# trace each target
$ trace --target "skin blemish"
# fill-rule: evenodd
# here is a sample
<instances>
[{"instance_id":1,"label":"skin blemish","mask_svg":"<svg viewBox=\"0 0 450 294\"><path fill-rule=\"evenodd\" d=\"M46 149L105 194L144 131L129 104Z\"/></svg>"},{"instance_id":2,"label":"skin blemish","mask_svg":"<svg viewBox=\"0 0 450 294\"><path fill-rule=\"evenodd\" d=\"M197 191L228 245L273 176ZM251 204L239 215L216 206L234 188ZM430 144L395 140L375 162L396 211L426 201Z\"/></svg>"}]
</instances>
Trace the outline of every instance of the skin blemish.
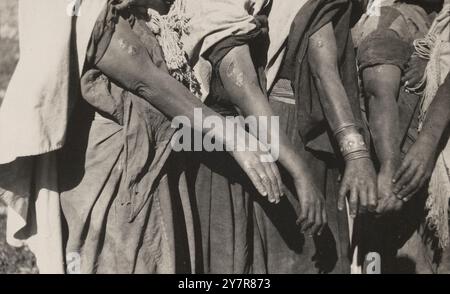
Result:
<instances>
[{"instance_id":1,"label":"skin blemish","mask_svg":"<svg viewBox=\"0 0 450 294\"><path fill-rule=\"evenodd\" d=\"M236 84L238 87L242 87L244 84L244 74L241 72L239 72L235 77Z\"/></svg>"},{"instance_id":2,"label":"skin blemish","mask_svg":"<svg viewBox=\"0 0 450 294\"><path fill-rule=\"evenodd\" d=\"M313 40L313 45L318 48L322 48L324 45L324 41L319 39L320 40Z\"/></svg>"},{"instance_id":3,"label":"skin blemish","mask_svg":"<svg viewBox=\"0 0 450 294\"><path fill-rule=\"evenodd\" d=\"M232 79L233 83L238 87L240 88L243 87L244 83L244 76L243 72L239 71L236 67L234 62L231 62L227 69L226 74L228 78Z\"/></svg>"},{"instance_id":4,"label":"skin blemish","mask_svg":"<svg viewBox=\"0 0 450 294\"><path fill-rule=\"evenodd\" d=\"M128 54L132 56L135 56L138 52L138 51L137 47L130 45L128 48Z\"/></svg>"},{"instance_id":5,"label":"skin blemish","mask_svg":"<svg viewBox=\"0 0 450 294\"><path fill-rule=\"evenodd\" d=\"M119 41L119 45L121 49L126 49L128 46L128 44L125 40L121 39Z\"/></svg>"}]
</instances>

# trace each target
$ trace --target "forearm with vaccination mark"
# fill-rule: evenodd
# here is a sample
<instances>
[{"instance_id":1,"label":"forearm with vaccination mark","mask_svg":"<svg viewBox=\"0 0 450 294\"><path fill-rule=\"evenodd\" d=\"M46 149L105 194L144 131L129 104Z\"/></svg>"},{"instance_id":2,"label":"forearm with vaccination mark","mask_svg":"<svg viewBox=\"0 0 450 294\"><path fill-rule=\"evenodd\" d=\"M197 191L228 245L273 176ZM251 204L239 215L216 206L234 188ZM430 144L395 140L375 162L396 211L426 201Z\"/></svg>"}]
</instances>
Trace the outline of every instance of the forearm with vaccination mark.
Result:
<instances>
[{"instance_id":1,"label":"forearm with vaccination mark","mask_svg":"<svg viewBox=\"0 0 450 294\"><path fill-rule=\"evenodd\" d=\"M150 55L146 48L132 30L128 22L124 19L120 19L107 49L96 64L97 68L109 78L114 81L122 87L132 92L146 100L159 110L170 118L183 117L188 119L191 126L198 131L203 133L210 132L212 128L205 128L203 122L206 117L215 116L223 125L227 125L225 118L212 110L206 106L190 92L187 88L170 76L167 71L158 67L154 64ZM233 144L233 138L229 139L222 137L224 136L221 132L217 132L216 136L226 144ZM195 115L196 111L201 114L201 118ZM196 122L200 119L200 123Z\"/></svg>"},{"instance_id":2,"label":"forearm with vaccination mark","mask_svg":"<svg viewBox=\"0 0 450 294\"><path fill-rule=\"evenodd\" d=\"M257 125L249 126L249 131L269 147L272 155L276 159L287 169L292 176L304 175L307 171L307 167L300 156L296 152L288 137L284 132L280 130L279 122L279 118L275 116L271 107L268 99L261 88L252 58L248 46L241 46L233 49L225 56L220 65L220 76L224 87L232 103L239 108L246 118L253 117Z\"/></svg>"}]
</instances>

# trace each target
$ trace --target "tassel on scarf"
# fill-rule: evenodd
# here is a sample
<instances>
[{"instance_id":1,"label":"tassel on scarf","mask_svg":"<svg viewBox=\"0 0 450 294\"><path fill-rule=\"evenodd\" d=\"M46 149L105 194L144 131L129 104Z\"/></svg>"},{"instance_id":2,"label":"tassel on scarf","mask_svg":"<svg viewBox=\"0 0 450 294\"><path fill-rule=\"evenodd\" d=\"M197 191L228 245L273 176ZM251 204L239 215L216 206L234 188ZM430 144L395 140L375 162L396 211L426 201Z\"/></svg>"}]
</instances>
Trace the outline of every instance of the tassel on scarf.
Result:
<instances>
[{"instance_id":1,"label":"tassel on scarf","mask_svg":"<svg viewBox=\"0 0 450 294\"><path fill-rule=\"evenodd\" d=\"M173 4L167 15L160 15L156 10L149 10L150 20L147 24L152 31L156 36L164 54L165 60L171 75L180 82L184 84L192 93L198 97L201 97L200 83L196 77L193 69L190 65L188 61L187 55L183 49L183 45L181 39L184 34L189 34L189 19L186 14L186 8L184 0L176 0Z\"/></svg>"},{"instance_id":2,"label":"tassel on scarf","mask_svg":"<svg viewBox=\"0 0 450 294\"><path fill-rule=\"evenodd\" d=\"M448 212L449 206L450 186L450 174L443 155L441 154L438 159L430 181L429 190L429 196L426 203L426 206L428 213L426 220L430 229L434 231L436 236L439 240L439 246L442 248L446 248L449 244L449 231Z\"/></svg>"}]
</instances>

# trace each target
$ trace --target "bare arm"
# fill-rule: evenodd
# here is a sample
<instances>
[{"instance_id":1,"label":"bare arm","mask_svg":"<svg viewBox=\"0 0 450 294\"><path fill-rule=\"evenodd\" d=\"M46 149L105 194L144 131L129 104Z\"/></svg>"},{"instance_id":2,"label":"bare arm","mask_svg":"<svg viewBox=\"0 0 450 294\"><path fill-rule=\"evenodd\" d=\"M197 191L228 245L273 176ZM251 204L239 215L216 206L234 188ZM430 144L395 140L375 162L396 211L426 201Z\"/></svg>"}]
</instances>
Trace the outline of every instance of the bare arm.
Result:
<instances>
[{"instance_id":1,"label":"bare arm","mask_svg":"<svg viewBox=\"0 0 450 294\"><path fill-rule=\"evenodd\" d=\"M336 138L338 142L345 142L349 136L360 138L359 130L356 126L356 120L353 114L350 102L339 74L337 54L337 46L334 32L331 22L311 36L308 51L308 56L311 69L319 92L322 105L327 119L332 129L336 134ZM350 193L350 210L352 216L356 216L359 206L364 210L367 208L374 211L377 205L376 188L375 182L376 176L372 161L366 155L365 158L352 159L346 160L346 168L341 186L339 208L343 210L345 203L345 197ZM353 127L341 127L347 125L353 125Z\"/></svg>"},{"instance_id":2,"label":"bare arm","mask_svg":"<svg viewBox=\"0 0 450 294\"><path fill-rule=\"evenodd\" d=\"M409 150L395 176L395 184L394 193L397 193L399 198L403 198L405 201L409 201L425 184L431 177L439 151L439 148L449 140L450 116L450 75L448 75L445 81L438 91L427 112L426 118L424 122L422 130L417 140Z\"/></svg>"},{"instance_id":3,"label":"bare arm","mask_svg":"<svg viewBox=\"0 0 450 294\"><path fill-rule=\"evenodd\" d=\"M377 213L386 213L392 211L397 211L402 208L403 202L396 198L393 192L393 185L392 181L395 173L400 163L400 150L401 140L399 116L399 110L397 102L401 76L401 71L399 67L392 65L378 65L363 70L363 76L364 88L368 102L369 123L376 152L381 165L378 177L378 191L379 203Z\"/></svg>"},{"instance_id":4,"label":"bare arm","mask_svg":"<svg viewBox=\"0 0 450 294\"><path fill-rule=\"evenodd\" d=\"M172 118L179 116L187 117L191 125L198 131L210 134L231 148L228 150L246 150L242 152L234 151L230 152L250 178L255 186L262 195L268 195L268 184L277 185L277 178L265 171L269 169L276 169L275 164L268 162L261 162L261 156L271 156L266 152L259 151L251 152L247 149L247 140L258 141L255 137L250 135L243 130L236 133L238 137L234 139L234 133L224 132L220 130L205 128L203 121L206 117L213 116L219 118L226 127L226 119L206 106L189 92L186 88L174 79L167 73L160 70L154 65L146 49L131 29L127 21L121 18L108 48L102 59L98 62L97 67L107 76L125 88L148 101L163 113ZM201 109L203 116L200 124L195 122L195 109ZM236 149L235 143L239 147L243 149ZM229 138L227 134L233 134Z\"/></svg>"},{"instance_id":5,"label":"bare arm","mask_svg":"<svg viewBox=\"0 0 450 294\"><path fill-rule=\"evenodd\" d=\"M258 118L258 126L252 126L251 132L256 136L261 135L258 131L258 127L267 134L267 144L274 144L272 136L277 136L279 140L279 161L290 173L294 177L302 177L309 171L302 158L296 153L293 146L285 133L271 125L271 119L274 115L267 97L262 91L259 84L257 74L250 53L249 46L245 46L237 47L230 51L228 55L223 60L220 67L220 73L223 84L229 95L232 103L242 111L245 116L253 116Z\"/></svg>"},{"instance_id":6,"label":"bare arm","mask_svg":"<svg viewBox=\"0 0 450 294\"><path fill-rule=\"evenodd\" d=\"M308 166L296 152L287 135L271 125L271 119L274 115L267 97L263 92L259 84L257 74L250 53L249 46L245 46L237 47L230 51L221 63L219 71L223 84L229 95L232 103L242 111L245 116L253 116L257 118L257 126L253 126L250 131L257 136L265 136L273 148L277 148L274 136L279 139L279 161L288 171L293 178L296 185L298 195L302 209L299 221L302 225L303 232L310 229L314 232L319 232L327 221L323 199L323 197L317 188L314 186ZM277 192L277 198L281 194Z\"/></svg>"}]
</instances>

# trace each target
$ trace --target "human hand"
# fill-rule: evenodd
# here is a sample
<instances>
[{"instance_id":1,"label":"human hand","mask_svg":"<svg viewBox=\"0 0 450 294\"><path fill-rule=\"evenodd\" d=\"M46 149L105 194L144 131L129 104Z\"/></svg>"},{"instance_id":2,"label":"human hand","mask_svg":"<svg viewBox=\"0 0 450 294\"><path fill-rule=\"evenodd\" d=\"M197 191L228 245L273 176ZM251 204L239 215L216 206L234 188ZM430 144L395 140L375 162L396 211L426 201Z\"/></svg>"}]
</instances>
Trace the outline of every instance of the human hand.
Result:
<instances>
[{"instance_id":1,"label":"human hand","mask_svg":"<svg viewBox=\"0 0 450 294\"><path fill-rule=\"evenodd\" d=\"M428 61L422 58L413 55L410 59L408 63L407 67L402 78L402 84L403 84L407 87L413 87L417 85L422 79L425 73L426 68L428 63Z\"/></svg>"},{"instance_id":2,"label":"human hand","mask_svg":"<svg viewBox=\"0 0 450 294\"><path fill-rule=\"evenodd\" d=\"M397 196L399 198L407 202L420 190L431 177L436 162L437 154L436 143L429 142L419 136L419 139L412 146L403 160L401 165L395 174L393 179L394 187L393 191Z\"/></svg>"},{"instance_id":3,"label":"human hand","mask_svg":"<svg viewBox=\"0 0 450 294\"><path fill-rule=\"evenodd\" d=\"M279 171L277 166L275 160L266 160L272 157L271 154L262 147L255 151L250 151L245 148L240 148L238 147L234 150L246 150L244 151L234 151L230 153L249 177L255 187L262 196L267 196L269 201L272 203L279 203L283 193L283 185ZM249 135L250 140L258 140L251 135ZM249 146L253 146L250 143Z\"/></svg>"},{"instance_id":4,"label":"human hand","mask_svg":"<svg viewBox=\"0 0 450 294\"><path fill-rule=\"evenodd\" d=\"M377 196L376 173L372 161L368 158L360 158L362 159L351 160L347 162L345 171L339 193L339 197L338 206L339 210L343 210L345 208L346 196L350 195L349 201L350 211L350 215L355 218L359 213L363 213L367 210L372 212L376 210L378 203Z\"/></svg>"},{"instance_id":5,"label":"human hand","mask_svg":"<svg viewBox=\"0 0 450 294\"><path fill-rule=\"evenodd\" d=\"M377 182L378 184L378 206L376 211L379 215L400 211L402 208L404 203L400 198L399 200L393 192L394 185L393 182L394 175L398 164L391 166L383 166L380 171Z\"/></svg>"},{"instance_id":6,"label":"human hand","mask_svg":"<svg viewBox=\"0 0 450 294\"><path fill-rule=\"evenodd\" d=\"M308 232L312 235L316 234L320 235L328 223L327 217L325 200L320 190L316 186L310 178L308 174L305 174L294 177L294 183L300 204L300 209L301 211L297 223L301 228L302 233L306 233Z\"/></svg>"}]
</instances>

